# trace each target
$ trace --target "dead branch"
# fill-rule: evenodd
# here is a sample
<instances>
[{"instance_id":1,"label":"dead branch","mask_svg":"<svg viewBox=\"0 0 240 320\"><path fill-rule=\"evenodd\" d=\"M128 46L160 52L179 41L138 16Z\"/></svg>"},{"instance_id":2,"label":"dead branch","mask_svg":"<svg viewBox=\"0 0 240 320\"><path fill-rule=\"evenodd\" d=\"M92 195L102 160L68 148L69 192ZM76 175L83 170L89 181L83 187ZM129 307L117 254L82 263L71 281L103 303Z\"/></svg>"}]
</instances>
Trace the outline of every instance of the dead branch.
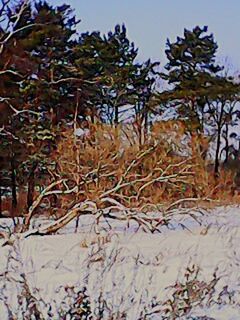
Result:
<instances>
[{"instance_id":1,"label":"dead branch","mask_svg":"<svg viewBox=\"0 0 240 320\"><path fill-rule=\"evenodd\" d=\"M30 230L12 235L8 234L5 232L0 232L0 238L4 238L4 243L3 241L2 246L11 245L13 245L16 239L22 240L34 235L49 235L55 233L59 230L63 228L65 226L80 214L96 214L97 212L97 208L95 203L90 201L85 201L85 202L78 204L65 215L62 217L46 226L36 228L32 230ZM53 187L53 184L51 184L51 187Z\"/></svg>"},{"instance_id":2,"label":"dead branch","mask_svg":"<svg viewBox=\"0 0 240 320\"><path fill-rule=\"evenodd\" d=\"M41 113L39 112L34 111L29 109L23 110L18 110L9 102L10 98L2 98L1 96L0 101L1 102L5 102L14 113L13 117L14 116L15 117L21 114L27 113L28 114L34 114L32 115L40 116ZM1 75L1 71L0 73Z\"/></svg>"},{"instance_id":3,"label":"dead branch","mask_svg":"<svg viewBox=\"0 0 240 320\"><path fill-rule=\"evenodd\" d=\"M182 174L178 173L175 173L177 174L174 174L166 176L162 176L162 175L151 180L146 183L139 188L137 196L137 199L139 199L141 192L147 187L148 187L156 182L165 182L172 181L170 180L178 177ZM187 183L187 181L183 180L178 180L178 181L183 183ZM185 174L181 177L185 178L188 176Z\"/></svg>"},{"instance_id":4,"label":"dead branch","mask_svg":"<svg viewBox=\"0 0 240 320\"><path fill-rule=\"evenodd\" d=\"M173 208L177 206L178 210L179 209L179 205L183 204L181 203L192 202L198 202L200 200L210 202L218 202L218 201L213 199L207 198L203 197L205 198L186 198L180 199L174 202L165 209L165 212L170 212Z\"/></svg>"},{"instance_id":5,"label":"dead branch","mask_svg":"<svg viewBox=\"0 0 240 320\"><path fill-rule=\"evenodd\" d=\"M103 193L100 197L100 198L105 197L115 192L116 192L125 187L127 187L134 184L145 181L152 176L152 174L151 172L148 176L138 179L132 181L124 182L126 183L121 183L123 179L121 177L120 179L116 186L113 188Z\"/></svg>"},{"instance_id":6,"label":"dead branch","mask_svg":"<svg viewBox=\"0 0 240 320\"><path fill-rule=\"evenodd\" d=\"M124 180L128 174L139 162L141 160L146 156L153 152L156 149L157 145L158 144L155 144L145 151L139 153L136 157L130 164L125 171L120 179L119 184L118 182L119 186Z\"/></svg>"},{"instance_id":7,"label":"dead branch","mask_svg":"<svg viewBox=\"0 0 240 320\"><path fill-rule=\"evenodd\" d=\"M25 8L26 9L30 2L30 0L24 0L21 5L19 12L17 13L14 12L14 17L15 19L13 24L8 23L6 33L6 37L4 33L3 39L0 40L0 55L1 55L7 43L18 33L27 29L37 26L44 26L44 24L36 24L36 23L25 25L21 27L16 29L17 26L24 13ZM4 3L1 9L2 13L5 10L8 3L7 1L6 3ZM10 32L9 28L11 24L11 30ZM15 71L11 71L11 73L13 72Z\"/></svg>"},{"instance_id":8,"label":"dead branch","mask_svg":"<svg viewBox=\"0 0 240 320\"><path fill-rule=\"evenodd\" d=\"M126 210L127 208L121 204L121 203L116 200L109 197L105 197L107 198L101 198L101 202L104 203L109 203L115 205L116 207L117 208L121 210Z\"/></svg>"},{"instance_id":9,"label":"dead branch","mask_svg":"<svg viewBox=\"0 0 240 320\"><path fill-rule=\"evenodd\" d=\"M16 71L9 69L5 70L1 70L0 72L0 75L11 74L21 78L24 78L24 76Z\"/></svg>"},{"instance_id":10,"label":"dead branch","mask_svg":"<svg viewBox=\"0 0 240 320\"><path fill-rule=\"evenodd\" d=\"M44 189L41 193L33 203L28 212L25 218L25 222L24 224L25 226L23 231L24 231L29 227L31 218L32 218L34 212L39 205L43 199L44 197L55 194L67 194L72 193L77 191L75 186L73 189L61 190L52 190L54 187L58 185L63 183L65 181L63 178L62 180L56 181L52 183Z\"/></svg>"},{"instance_id":11,"label":"dead branch","mask_svg":"<svg viewBox=\"0 0 240 320\"><path fill-rule=\"evenodd\" d=\"M75 206L75 207L62 217L46 226L37 228L33 230L23 233L23 237L26 238L33 235L48 235L56 232L61 229L65 226L80 214L94 214L97 212L97 208L95 203L89 201L85 201L85 202L79 204Z\"/></svg>"}]
</instances>

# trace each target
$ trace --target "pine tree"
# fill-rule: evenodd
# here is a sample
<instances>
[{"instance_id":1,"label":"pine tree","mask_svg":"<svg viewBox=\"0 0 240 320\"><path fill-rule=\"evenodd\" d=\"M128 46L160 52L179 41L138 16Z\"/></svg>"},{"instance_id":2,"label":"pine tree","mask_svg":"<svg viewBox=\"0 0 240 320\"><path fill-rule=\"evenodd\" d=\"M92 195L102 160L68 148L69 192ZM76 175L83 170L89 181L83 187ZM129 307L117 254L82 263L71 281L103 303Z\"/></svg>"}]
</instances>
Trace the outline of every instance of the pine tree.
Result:
<instances>
[{"instance_id":1,"label":"pine tree","mask_svg":"<svg viewBox=\"0 0 240 320\"><path fill-rule=\"evenodd\" d=\"M165 69L169 72L164 77L173 88L170 98L176 97L176 105L178 106L178 110L182 117L188 118L189 127L193 130L200 132L203 130L202 115L202 109L206 102L205 98L212 89L218 76L218 74L223 68L215 64L215 58L218 46L212 34L207 34L208 29L206 26L202 28L198 26L191 30L184 29L184 38L177 37L177 41L172 43L167 39L167 45L166 54L168 61Z\"/></svg>"}]
</instances>

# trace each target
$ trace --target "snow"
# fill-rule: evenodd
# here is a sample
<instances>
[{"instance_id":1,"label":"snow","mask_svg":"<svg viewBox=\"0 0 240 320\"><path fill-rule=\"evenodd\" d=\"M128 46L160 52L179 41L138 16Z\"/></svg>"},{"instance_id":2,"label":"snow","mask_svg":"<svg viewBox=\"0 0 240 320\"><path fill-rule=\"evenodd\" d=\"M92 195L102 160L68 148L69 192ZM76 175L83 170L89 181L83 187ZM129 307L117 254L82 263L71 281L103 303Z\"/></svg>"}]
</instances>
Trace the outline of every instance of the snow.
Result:
<instances>
[{"instance_id":1,"label":"snow","mask_svg":"<svg viewBox=\"0 0 240 320\"><path fill-rule=\"evenodd\" d=\"M77 128L74 133L75 136L78 137L84 137L88 136L90 132L89 129L87 129Z\"/></svg>"},{"instance_id":2,"label":"snow","mask_svg":"<svg viewBox=\"0 0 240 320\"><path fill-rule=\"evenodd\" d=\"M90 216L81 217L78 232L74 234L75 228L75 222L71 223L58 234L50 236L36 236L27 238L23 240L16 240L14 246L5 246L0 248L0 308L1 320L9 319L6 305L21 319L20 309L24 308L23 304L19 306L19 296L23 295L24 278L33 296L40 302L39 306L44 315L44 319L60 319L56 312L66 299L67 288L76 287L80 289L86 287L91 307L95 312L93 319L97 319L97 312L100 308L100 296L105 302L105 310L103 314L103 319L109 319L111 313L114 319L119 319L121 315L126 314L126 319L142 319L144 314L146 319L175 319L171 316L164 318L163 313L167 300L173 300L176 282L186 283L186 269L192 270L191 275L197 275L197 280L208 284L215 280L214 290L199 303L193 305L192 309L180 319L200 319L205 316L215 320L239 319L240 306L240 208L236 206L216 208L210 211L205 210L192 212L185 214L181 211L175 210L169 218L170 222L168 227L162 226L158 233L148 234L140 230L136 233L137 223L128 224L115 220L106 222L102 220L98 228L94 228L94 218ZM10 220L3 219L0 224L10 225ZM46 222L39 220L34 221L35 226ZM47 315L50 304L52 315ZM112 226L110 230L108 223Z\"/></svg>"}]
</instances>

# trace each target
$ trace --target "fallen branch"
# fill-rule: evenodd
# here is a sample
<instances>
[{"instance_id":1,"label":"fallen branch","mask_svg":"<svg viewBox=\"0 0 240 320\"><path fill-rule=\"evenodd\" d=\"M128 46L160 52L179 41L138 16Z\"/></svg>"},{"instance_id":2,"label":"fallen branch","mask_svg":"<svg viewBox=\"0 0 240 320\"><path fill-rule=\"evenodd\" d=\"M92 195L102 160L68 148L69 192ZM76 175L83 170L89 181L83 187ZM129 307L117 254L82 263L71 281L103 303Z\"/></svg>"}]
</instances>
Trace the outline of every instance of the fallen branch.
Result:
<instances>
[{"instance_id":1,"label":"fallen branch","mask_svg":"<svg viewBox=\"0 0 240 320\"><path fill-rule=\"evenodd\" d=\"M95 203L88 201L81 203L75 207L62 217L46 226L37 228L33 230L23 233L23 237L26 238L33 235L48 235L56 232L61 229L74 219L81 213L88 214L90 213L93 214L97 212L97 208L95 204Z\"/></svg>"},{"instance_id":2,"label":"fallen branch","mask_svg":"<svg viewBox=\"0 0 240 320\"><path fill-rule=\"evenodd\" d=\"M34 212L36 209L40 204L44 197L55 194L69 194L77 191L76 187L72 188L74 189L60 190L50 190L52 189L56 186L64 182L66 180L62 179L54 182L49 185L49 186L45 188L33 203L28 212L25 218L23 231L26 231L28 228L30 224L30 221L32 217Z\"/></svg>"},{"instance_id":3,"label":"fallen branch","mask_svg":"<svg viewBox=\"0 0 240 320\"><path fill-rule=\"evenodd\" d=\"M13 245L16 239L21 240L25 239L31 236L38 235L44 236L45 235L49 235L55 233L59 230L63 228L65 226L75 218L81 214L96 214L97 212L97 207L95 203L90 201L85 201L85 202L78 204L66 214L62 217L55 221L50 223L46 226L41 227L41 226L32 230L24 231L26 232L16 233L11 235L6 233L7 232L0 232L0 238L4 238L4 243L3 241L2 246L11 245Z\"/></svg>"}]
</instances>

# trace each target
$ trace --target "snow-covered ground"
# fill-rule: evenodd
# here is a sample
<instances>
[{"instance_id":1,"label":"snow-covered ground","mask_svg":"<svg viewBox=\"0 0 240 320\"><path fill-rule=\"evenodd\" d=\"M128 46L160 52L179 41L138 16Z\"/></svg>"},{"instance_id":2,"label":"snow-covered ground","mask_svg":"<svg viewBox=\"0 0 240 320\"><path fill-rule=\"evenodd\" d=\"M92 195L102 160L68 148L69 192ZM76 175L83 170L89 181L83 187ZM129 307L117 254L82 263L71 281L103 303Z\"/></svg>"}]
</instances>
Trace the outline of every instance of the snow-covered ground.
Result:
<instances>
[{"instance_id":1,"label":"snow-covered ground","mask_svg":"<svg viewBox=\"0 0 240 320\"><path fill-rule=\"evenodd\" d=\"M198 211L185 214L175 211L169 219L169 225L160 227L159 232L149 234L137 229L136 223L127 224L116 220L102 221L96 229L92 216L82 216L77 232L75 233L75 222L71 223L58 234L50 236L32 236L23 240L15 241L14 246L0 246L0 319L19 319L27 319L28 314L36 305L46 319L82 319L73 316L63 317L67 312L79 290L86 290L87 299L93 314L91 319L125 319L133 320L140 319L177 319L176 314L183 315L178 319L194 319L239 320L240 313L240 207L223 207L208 211ZM10 225L10 220L0 220L1 226ZM32 224L36 225L46 222L37 220ZM187 307L191 301L191 308Z\"/></svg>"}]
</instances>

